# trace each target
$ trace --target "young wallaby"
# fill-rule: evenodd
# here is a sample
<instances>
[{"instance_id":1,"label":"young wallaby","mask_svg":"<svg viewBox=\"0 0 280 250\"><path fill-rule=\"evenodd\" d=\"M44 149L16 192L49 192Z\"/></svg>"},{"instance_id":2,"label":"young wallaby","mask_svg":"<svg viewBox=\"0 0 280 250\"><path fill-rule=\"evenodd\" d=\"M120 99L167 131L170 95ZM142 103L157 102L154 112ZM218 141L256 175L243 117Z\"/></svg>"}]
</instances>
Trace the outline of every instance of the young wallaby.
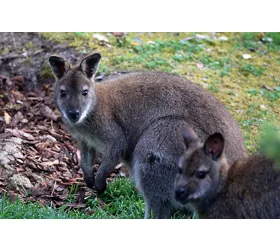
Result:
<instances>
[{"instance_id":1,"label":"young wallaby","mask_svg":"<svg viewBox=\"0 0 280 250\"><path fill-rule=\"evenodd\" d=\"M88 187L94 188L101 193L106 187L106 178L120 161L124 162L129 166L137 187L143 194L146 206L145 217L148 218L152 209L155 218L170 218L172 211L177 205L182 206L173 198L173 186L176 174L178 170L177 161L186 148L181 133L182 127L188 125L194 128L201 140L215 131L222 131L228 138L225 144L225 150L229 160L231 162L247 154L241 132L236 122L225 108L216 98L199 86L182 77L165 73L151 72L128 73L96 84L94 78L98 68L101 56L98 52L85 58L76 66L72 66L63 58L56 56L51 56L48 61L56 77L56 82L54 86L54 99L65 123L80 146L82 157L81 163L84 174L84 179ZM92 169L92 164L96 151L102 154L102 161L95 178Z\"/></svg>"},{"instance_id":2,"label":"young wallaby","mask_svg":"<svg viewBox=\"0 0 280 250\"><path fill-rule=\"evenodd\" d=\"M188 149L179 161L180 169L179 173L176 178L174 192L176 200L183 204L187 205L197 211L200 218L280 218L280 172L275 167L275 163L261 155L256 154L238 161L229 167L224 152L224 137L219 133L212 134L205 142L204 145L200 145L198 138L191 128L187 128L184 134L185 142Z\"/></svg>"}]
</instances>

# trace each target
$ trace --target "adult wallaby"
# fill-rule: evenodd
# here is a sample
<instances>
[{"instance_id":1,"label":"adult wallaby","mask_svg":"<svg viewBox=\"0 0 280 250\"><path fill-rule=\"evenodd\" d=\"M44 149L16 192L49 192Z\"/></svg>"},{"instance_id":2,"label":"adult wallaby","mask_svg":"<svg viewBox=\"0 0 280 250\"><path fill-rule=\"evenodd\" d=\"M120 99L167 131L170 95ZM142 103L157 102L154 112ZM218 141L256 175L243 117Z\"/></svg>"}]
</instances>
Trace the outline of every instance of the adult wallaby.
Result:
<instances>
[{"instance_id":1,"label":"adult wallaby","mask_svg":"<svg viewBox=\"0 0 280 250\"><path fill-rule=\"evenodd\" d=\"M146 205L145 218L149 217L151 209L156 218L170 218L172 211L179 203L174 200L173 193L173 185L178 168L177 163L179 157L183 154L185 147L181 133L182 127L187 125L192 126L202 140L210 134L216 131L222 131L227 137L225 150L230 162L247 154L239 127L227 110L216 98L202 88L182 77L165 73L147 72L130 73L114 78L106 80L101 83L95 83L94 78L98 68L101 56L98 52L83 59L79 65L73 67L63 58L56 56L50 56L49 62L57 79L54 85L54 99L65 123L80 146L82 157L82 167L86 184L91 188L95 187L98 192L102 192L106 187L106 177L120 161L125 162L129 167L138 189L143 193ZM92 164L96 151L102 153L102 161L95 178L92 169Z\"/></svg>"},{"instance_id":2,"label":"adult wallaby","mask_svg":"<svg viewBox=\"0 0 280 250\"><path fill-rule=\"evenodd\" d=\"M192 129L189 128L184 131L184 136L187 149L185 153L179 161L180 168L180 172L176 178L174 192L176 200L191 207L198 212L200 218L280 218L280 173L275 167L275 163L260 154L256 154L236 162L230 167L223 152L224 148L224 137L219 133L211 134L202 146Z\"/></svg>"}]
</instances>

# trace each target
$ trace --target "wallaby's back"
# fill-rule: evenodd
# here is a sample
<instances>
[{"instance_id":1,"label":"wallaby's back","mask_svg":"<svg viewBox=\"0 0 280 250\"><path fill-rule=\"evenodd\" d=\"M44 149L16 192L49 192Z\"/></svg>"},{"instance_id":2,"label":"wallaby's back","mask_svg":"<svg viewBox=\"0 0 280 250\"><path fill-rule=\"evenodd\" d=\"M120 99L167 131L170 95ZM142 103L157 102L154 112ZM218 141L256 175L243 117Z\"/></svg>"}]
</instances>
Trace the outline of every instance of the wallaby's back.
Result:
<instances>
[{"instance_id":1,"label":"wallaby's back","mask_svg":"<svg viewBox=\"0 0 280 250\"><path fill-rule=\"evenodd\" d=\"M274 162L260 155L253 155L243 161L235 163L230 169L228 173L228 177L225 185L217 200L208 212L207 218L280 218L280 172L275 167Z\"/></svg>"},{"instance_id":2,"label":"wallaby's back","mask_svg":"<svg viewBox=\"0 0 280 250\"><path fill-rule=\"evenodd\" d=\"M195 131L200 139L204 141L209 134L219 131L224 134L226 138L225 145L225 153L230 164L232 164L235 160L247 155L247 151L243 143L243 138L239 127L227 110L214 96L207 92L201 87L182 77L166 73L158 72L140 72L138 73L131 73L106 81L96 86L97 96L102 99L102 102L111 102L111 106L115 109L115 113L120 124L122 125L127 137L138 138L142 132L151 124L159 119L166 117L172 117L185 120Z\"/></svg>"}]
</instances>

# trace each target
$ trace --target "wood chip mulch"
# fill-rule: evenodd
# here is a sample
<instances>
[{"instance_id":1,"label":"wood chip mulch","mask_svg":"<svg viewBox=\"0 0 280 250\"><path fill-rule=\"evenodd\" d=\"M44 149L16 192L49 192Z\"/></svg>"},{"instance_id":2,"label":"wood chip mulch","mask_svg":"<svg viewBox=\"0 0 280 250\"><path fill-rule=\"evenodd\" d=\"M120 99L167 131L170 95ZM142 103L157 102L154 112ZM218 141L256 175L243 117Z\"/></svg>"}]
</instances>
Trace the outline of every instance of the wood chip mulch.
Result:
<instances>
[{"instance_id":1,"label":"wood chip mulch","mask_svg":"<svg viewBox=\"0 0 280 250\"><path fill-rule=\"evenodd\" d=\"M34 89L28 92L24 86L25 84L24 77L18 76L10 79L0 74L0 145L3 145L13 137L22 139L19 152L7 152L8 159L0 159L0 196L5 195L12 200L18 197L25 202L28 201L36 201L44 205L50 205L56 207L64 205L72 209L83 209L86 207L85 200L88 196L96 196L95 191L87 188L83 180L83 174L80 168L80 153L76 146L75 142L68 133L62 122L59 114L56 110L53 102L52 89L52 84L44 84L40 89ZM109 177L109 181L116 176L120 174L119 166ZM94 171L97 171L98 163L94 167ZM68 201L71 195L71 202ZM5 161L9 162L3 165Z\"/></svg>"}]
</instances>

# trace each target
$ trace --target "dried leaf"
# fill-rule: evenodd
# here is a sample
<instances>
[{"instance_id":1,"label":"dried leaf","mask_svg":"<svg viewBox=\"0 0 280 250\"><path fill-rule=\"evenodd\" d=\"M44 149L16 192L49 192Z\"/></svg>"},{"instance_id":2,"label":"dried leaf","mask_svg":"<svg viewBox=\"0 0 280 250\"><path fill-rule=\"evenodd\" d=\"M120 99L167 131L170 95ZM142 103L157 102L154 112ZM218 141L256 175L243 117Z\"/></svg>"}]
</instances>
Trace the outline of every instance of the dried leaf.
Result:
<instances>
[{"instance_id":1,"label":"dried leaf","mask_svg":"<svg viewBox=\"0 0 280 250\"><path fill-rule=\"evenodd\" d=\"M22 121L24 117L23 116L21 112L19 110L14 116L11 122L11 126L15 126L16 125L21 121Z\"/></svg>"},{"instance_id":2,"label":"dried leaf","mask_svg":"<svg viewBox=\"0 0 280 250\"><path fill-rule=\"evenodd\" d=\"M242 55L243 59L245 59L246 60L251 58L252 56L248 54L244 54Z\"/></svg>"},{"instance_id":3,"label":"dried leaf","mask_svg":"<svg viewBox=\"0 0 280 250\"><path fill-rule=\"evenodd\" d=\"M204 67L205 66L201 63L198 63L196 64L199 69L203 69Z\"/></svg>"},{"instance_id":4,"label":"dried leaf","mask_svg":"<svg viewBox=\"0 0 280 250\"><path fill-rule=\"evenodd\" d=\"M55 121L57 120L59 116L52 110L46 105L45 105L40 108L40 112L42 115Z\"/></svg>"},{"instance_id":5,"label":"dried leaf","mask_svg":"<svg viewBox=\"0 0 280 250\"><path fill-rule=\"evenodd\" d=\"M9 124L11 120L11 116L6 112L4 110L4 120L6 124Z\"/></svg>"},{"instance_id":6,"label":"dried leaf","mask_svg":"<svg viewBox=\"0 0 280 250\"><path fill-rule=\"evenodd\" d=\"M265 90L273 91L273 88L270 87L266 85L263 85L263 88L267 89Z\"/></svg>"},{"instance_id":7,"label":"dried leaf","mask_svg":"<svg viewBox=\"0 0 280 250\"><path fill-rule=\"evenodd\" d=\"M109 41L107 37L103 35L99 34L93 34L93 37L98 40L101 41L108 43L109 43Z\"/></svg>"}]
</instances>

